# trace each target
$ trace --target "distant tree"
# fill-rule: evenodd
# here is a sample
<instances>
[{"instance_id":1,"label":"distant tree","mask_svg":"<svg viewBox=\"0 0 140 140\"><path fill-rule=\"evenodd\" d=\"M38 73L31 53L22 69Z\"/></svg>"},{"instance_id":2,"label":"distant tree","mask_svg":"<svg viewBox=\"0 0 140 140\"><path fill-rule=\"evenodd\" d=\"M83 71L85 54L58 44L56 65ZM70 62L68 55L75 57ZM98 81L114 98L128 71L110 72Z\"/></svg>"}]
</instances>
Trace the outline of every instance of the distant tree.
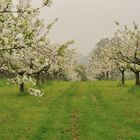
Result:
<instances>
[{"instance_id":1,"label":"distant tree","mask_svg":"<svg viewBox=\"0 0 140 140\"><path fill-rule=\"evenodd\" d=\"M124 84L125 84L125 72L127 68L127 64L122 60L118 54L118 48L116 44L116 42L120 41L119 38L114 37L109 40L109 44L104 48L105 56L109 58L109 59L112 64L112 70L118 70L119 73L120 71L121 77L121 83Z\"/></svg>"},{"instance_id":2,"label":"distant tree","mask_svg":"<svg viewBox=\"0 0 140 140\"><path fill-rule=\"evenodd\" d=\"M113 63L112 58L111 60L109 56L108 58L108 48L110 41L109 43L109 39L105 38L106 39L101 39L96 45L96 47L92 52L89 57L90 61L89 62L89 72L93 74L93 77L98 79L99 80L104 79L108 80L109 79L109 75L113 68ZM89 77L91 77L90 75Z\"/></svg>"},{"instance_id":3,"label":"distant tree","mask_svg":"<svg viewBox=\"0 0 140 140\"><path fill-rule=\"evenodd\" d=\"M79 64L77 70L76 70L78 74L81 78L81 81L87 81L88 80L86 70L86 66L85 66L81 64Z\"/></svg>"}]
</instances>

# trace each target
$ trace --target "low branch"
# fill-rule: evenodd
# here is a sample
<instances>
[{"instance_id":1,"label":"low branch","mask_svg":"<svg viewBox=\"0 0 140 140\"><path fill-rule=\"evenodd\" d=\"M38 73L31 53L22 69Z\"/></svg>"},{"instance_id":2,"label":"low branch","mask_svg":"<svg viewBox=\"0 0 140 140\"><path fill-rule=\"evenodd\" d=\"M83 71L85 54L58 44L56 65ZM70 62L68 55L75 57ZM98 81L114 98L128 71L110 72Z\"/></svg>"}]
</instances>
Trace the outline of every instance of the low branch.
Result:
<instances>
[{"instance_id":1,"label":"low branch","mask_svg":"<svg viewBox=\"0 0 140 140\"><path fill-rule=\"evenodd\" d=\"M26 47L24 46L17 46L19 47L8 48L0 49L0 52L8 51L13 50L22 49Z\"/></svg>"}]
</instances>

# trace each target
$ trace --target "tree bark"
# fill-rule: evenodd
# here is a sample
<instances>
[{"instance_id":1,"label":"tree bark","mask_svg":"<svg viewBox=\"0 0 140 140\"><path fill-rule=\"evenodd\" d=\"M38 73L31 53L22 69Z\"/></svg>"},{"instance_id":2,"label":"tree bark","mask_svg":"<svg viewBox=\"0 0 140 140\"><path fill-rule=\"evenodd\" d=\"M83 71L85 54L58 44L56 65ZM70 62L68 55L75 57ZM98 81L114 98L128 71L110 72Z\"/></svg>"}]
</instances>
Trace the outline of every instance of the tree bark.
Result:
<instances>
[{"instance_id":1,"label":"tree bark","mask_svg":"<svg viewBox=\"0 0 140 140\"><path fill-rule=\"evenodd\" d=\"M125 71L121 71L121 81L124 86L125 83Z\"/></svg>"},{"instance_id":2,"label":"tree bark","mask_svg":"<svg viewBox=\"0 0 140 140\"><path fill-rule=\"evenodd\" d=\"M135 82L136 86L140 86L140 83L139 72L135 72L135 78L136 84Z\"/></svg>"},{"instance_id":3,"label":"tree bark","mask_svg":"<svg viewBox=\"0 0 140 140\"><path fill-rule=\"evenodd\" d=\"M19 85L20 87L19 86L20 89L20 93L24 93L25 91L25 84L23 82ZM24 75L24 72L20 72L19 75L22 76Z\"/></svg>"},{"instance_id":4,"label":"tree bark","mask_svg":"<svg viewBox=\"0 0 140 140\"><path fill-rule=\"evenodd\" d=\"M21 83L20 86L20 93L24 93L25 89L24 87L24 83Z\"/></svg>"}]
</instances>

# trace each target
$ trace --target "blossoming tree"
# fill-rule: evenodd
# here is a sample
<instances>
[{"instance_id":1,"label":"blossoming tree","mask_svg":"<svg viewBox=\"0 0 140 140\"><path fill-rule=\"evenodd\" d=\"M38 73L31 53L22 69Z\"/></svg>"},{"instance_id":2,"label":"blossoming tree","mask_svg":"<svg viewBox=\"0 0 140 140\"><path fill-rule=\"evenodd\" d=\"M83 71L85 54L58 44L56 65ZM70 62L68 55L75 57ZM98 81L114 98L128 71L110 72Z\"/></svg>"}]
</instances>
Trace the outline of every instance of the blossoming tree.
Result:
<instances>
[{"instance_id":1,"label":"blossoming tree","mask_svg":"<svg viewBox=\"0 0 140 140\"><path fill-rule=\"evenodd\" d=\"M123 27L125 28L121 28L118 23L119 28L115 35L119 38L121 38L121 41L116 41L117 49L118 47L117 52L122 61L126 63L127 67L128 68L135 74L136 84L138 87L140 84L139 74L140 72L140 32L137 24L134 21L133 26L134 27L130 29L126 26Z\"/></svg>"},{"instance_id":2,"label":"blossoming tree","mask_svg":"<svg viewBox=\"0 0 140 140\"><path fill-rule=\"evenodd\" d=\"M0 53L1 51L0 60L1 65L0 70L4 71L8 71L8 72L13 74L17 77L11 80L11 81L20 85L20 92L24 92L24 87L25 83L31 81L29 77L35 76L37 80L38 83L39 81L39 77L42 72L50 72L52 68L54 69L58 69L57 63L61 64L61 67L68 73L71 69L69 64L69 69L67 68L66 70L66 62L68 63L67 59L72 61L72 53L70 53L72 50L67 49L70 43L71 42L68 42L64 45L57 45L57 47L53 47L48 38L48 34L53 25L57 20L58 19L55 20L50 24L46 26L45 22L41 19L39 18L40 8L44 7L45 6L50 6L51 2L50 0L43 0L43 4L42 7L36 8L33 7L30 0L20 0L15 9L12 8L13 3L12 0L4 0L1 2L0 11L0 27L1 32L0 39ZM60 54L59 53L63 53L63 56ZM35 90L31 90L29 91L33 91Z\"/></svg>"}]
</instances>

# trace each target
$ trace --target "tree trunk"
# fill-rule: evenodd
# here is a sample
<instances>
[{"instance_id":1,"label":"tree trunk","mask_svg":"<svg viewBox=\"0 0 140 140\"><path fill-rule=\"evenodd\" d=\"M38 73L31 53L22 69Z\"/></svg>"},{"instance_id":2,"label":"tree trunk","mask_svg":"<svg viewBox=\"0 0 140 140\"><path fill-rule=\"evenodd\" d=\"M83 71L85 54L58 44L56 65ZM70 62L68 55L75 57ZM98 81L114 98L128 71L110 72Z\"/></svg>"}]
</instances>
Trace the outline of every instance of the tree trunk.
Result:
<instances>
[{"instance_id":1,"label":"tree trunk","mask_svg":"<svg viewBox=\"0 0 140 140\"><path fill-rule=\"evenodd\" d=\"M121 71L121 81L124 86L125 83L125 71Z\"/></svg>"},{"instance_id":2,"label":"tree trunk","mask_svg":"<svg viewBox=\"0 0 140 140\"><path fill-rule=\"evenodd\" d=\"M105 74L106 73L102 72L102 79L105 80Z\"/></svg>"},{"instance_id":3,"label":"tree trunk","mask_svg":"<svg viewBox=\"0 0 140 140\"><path fill-rule=\"evenodd\" d=\"M107 71L106 74L106 80L110 79L109 78L109 71Z\"/></svg>"},{"instance_id":4,"label":"tree trunk","mask_svg":"<svg viewBox=\"0 0 140 140\"><path fill-rule=\"evenodd\" d=\"M20 90L20 93L24 93L25 91L25 86L23 82L19 85L20 87L19 86ZM24 72L21 72L19 74L22 78L24 74Z\"/></svg>"},{"instance_id":5,"label":"tree trunk","mask_svg":"<svg viewBox=\"0 0 140 140\"><path fill-rule=\"evenodd\" d=\"M20 93L24 93L25 89L24 87L24 83L21 83L20 86Z\"/></svg>"},{"instance_id":6,"label":"tree trunk","mask_svg":"<svg viewBox=\"0 0 140 140\"><path fill-rule=\"evenodd\" d=\"M39 85L40 83L40 73L38 73L36 77L36 85Z\"/></svg>"},{"instance_id":7,"label":"tree trunk","mask_svg":"<svg viewBox=\"0 0 140 140\"><path fill-rule=\"evenodd\" d=\"M135 72L135 76L136 84L135 82L136 86L140 86L140 83L139 72Z\"/></svg>"}]
</instances>

